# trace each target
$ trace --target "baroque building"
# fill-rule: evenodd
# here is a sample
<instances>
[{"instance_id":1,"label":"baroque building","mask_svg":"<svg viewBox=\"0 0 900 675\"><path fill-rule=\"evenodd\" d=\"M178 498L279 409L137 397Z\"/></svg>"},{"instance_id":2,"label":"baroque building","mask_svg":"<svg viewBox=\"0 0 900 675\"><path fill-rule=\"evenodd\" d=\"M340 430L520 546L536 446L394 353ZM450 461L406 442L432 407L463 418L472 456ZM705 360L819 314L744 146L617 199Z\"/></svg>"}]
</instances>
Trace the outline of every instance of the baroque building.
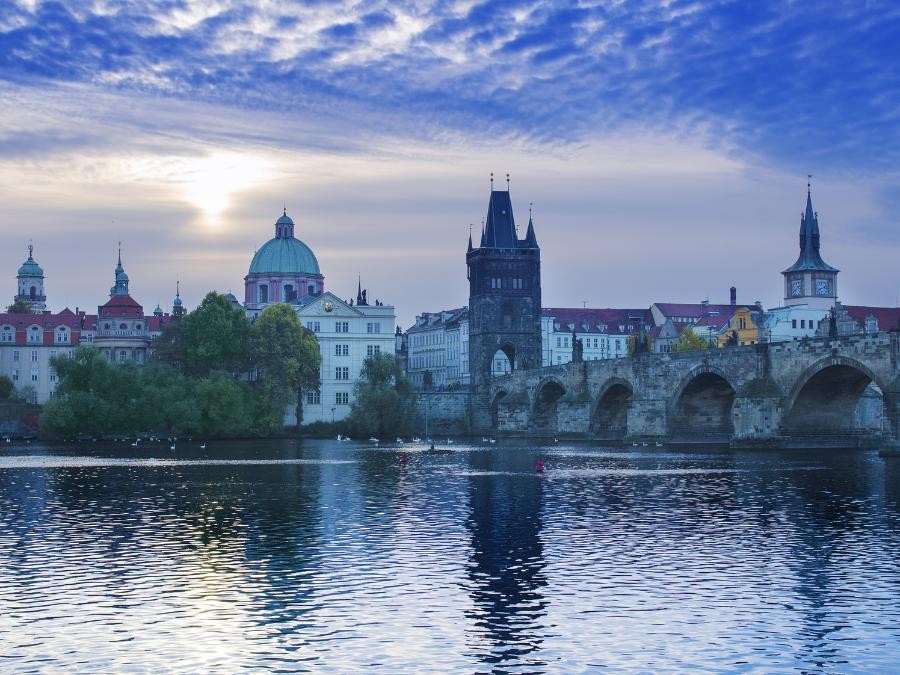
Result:
<instances>
[{"instance_id":1,"label":"baroque building","mask_svg":"<svg viewBox=\"0 0 900 675\"><path fill-rule=\"evenodd\" d=\"M275 236L258 249L251 262L245 281L245 310L249 319L253 322L265 308L274 303L287 303L295 310L302 325L316 335L322 359L319 388L301 392L303 399L303 424L319 421L331 422L343 419L349 414L354 398L355 385L359 381L364 360L369 356L385 353L394 354L396 317L394 307L377 300L369 301L367 290L358 282L356 299L343 299L325 289L324 277L315 254L305 243L295 237L295 224L285 211L275 222ZM286 425L298 424L292 404L286 411L284 421Z\"/></svg>"},{"instance_id":2,"label":"baroque building","mask_svg":"<svg viewBox=\"0 0 900 675\"><path fill-rule=\"evenodd\" d=\"M530 217L525 237L520 240L516 229L509 191L492 190L479 248L474 248L470 233L466 257L469 285L469 365L472 385L481 386L489 383L496 360L506 358L511 370L539 367L542 363L541 342L541 296L540 251L536 238L533 221Z\"/></svg>"}]
</instances>

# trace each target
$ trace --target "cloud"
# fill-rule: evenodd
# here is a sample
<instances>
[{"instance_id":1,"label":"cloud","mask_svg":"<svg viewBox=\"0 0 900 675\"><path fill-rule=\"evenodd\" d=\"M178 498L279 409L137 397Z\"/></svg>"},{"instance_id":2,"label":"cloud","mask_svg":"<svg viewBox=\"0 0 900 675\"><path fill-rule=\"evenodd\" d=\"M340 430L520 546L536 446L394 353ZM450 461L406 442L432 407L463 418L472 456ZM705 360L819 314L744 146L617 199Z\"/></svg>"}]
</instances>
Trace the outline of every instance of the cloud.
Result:
<instances>
[{"instance_id":1,"label":"cloud","mask_svg":"<svg viewBox=\"0 0 900 675\"><path fill-rule=\"evenodd\" d=\"M815 165L884 166L892 164L900 145L900 74L892 66L896 40L900 33L900 9L892 2L834 2L823 8L799 2L633 2L595 6L580 2L452 2L264 3L252 4L230 0L135 2L98 1L91 4L42 1L17 4L0 28L0 68L7 81L46 80L81 83L255 110L281 106L303 110L357 105L382 118L387 131L427 137L446 132L533 138L541 142L579 143L602 128L612 131L637 123L654 130L728 135L728 143L795 168Z\"/></svg>"}]
</instances>

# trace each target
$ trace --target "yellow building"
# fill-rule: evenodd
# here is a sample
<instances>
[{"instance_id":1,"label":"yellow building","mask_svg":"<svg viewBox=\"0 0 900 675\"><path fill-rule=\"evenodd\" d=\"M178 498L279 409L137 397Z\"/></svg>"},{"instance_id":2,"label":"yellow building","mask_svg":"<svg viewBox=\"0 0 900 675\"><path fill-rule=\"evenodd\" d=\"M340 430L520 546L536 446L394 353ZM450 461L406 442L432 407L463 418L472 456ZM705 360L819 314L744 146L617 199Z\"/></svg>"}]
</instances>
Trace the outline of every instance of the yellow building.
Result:
<instances>
[{"instance_id":1,"label":"yellow building","mask_svg":"<svg viewBox=\"0 0 900 675\"><path fill-rule=\"evenodd\" d=\"M748 307L738 307L728 323L718 335L718 346L722 347L734 344L735 334L738 345L747 345L756 344L759 340L761 318L753 315L760 313L751 311ZM730 344L729 339L733 340Z\"/></svg>"}]
</instances>

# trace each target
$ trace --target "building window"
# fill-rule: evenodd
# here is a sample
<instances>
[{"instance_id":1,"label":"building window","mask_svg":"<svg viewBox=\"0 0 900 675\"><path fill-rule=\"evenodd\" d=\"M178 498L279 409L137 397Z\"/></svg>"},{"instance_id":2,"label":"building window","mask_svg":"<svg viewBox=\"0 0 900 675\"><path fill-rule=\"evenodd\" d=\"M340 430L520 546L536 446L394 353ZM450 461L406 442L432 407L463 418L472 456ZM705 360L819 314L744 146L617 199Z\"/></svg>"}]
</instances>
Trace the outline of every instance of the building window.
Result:
<instances>
[{"instance_id":1,"label":"building window","mask_svg":"<svg viewBox=\"0 0 900 675\"><path fill-rule=\"evenodd\" d=\"M49 381L54 384L57 380L57 374L55 370L51 368L49 374Z\"/></svg>"},{"instance_id":2,"label":"building window","mask_svg":"<svg viewBox=\"0 0 900 675\"><path fill-rule=\"evenodd\" d=\"M38 380L38 369L36 368L32 368L31 371L31 381L33 382L37 382Z\"/></svg>"},{"instance_id":3,"label":"building window","mask_svg":"<svg viewBox=\"0 0 900 675\"><path fill-rule=\"evenodd\" d=\"M9 326L4 326L2 332L0 335L0 341L9 343L14 342L14 330Z\"/></svg>"},{"instance_id":4,"label":"building window","mask_svg":"<svg viewBox=\"0 0 900 675\"><path fill-rule=\"evenodd\" d=\"M259 285L259 303L266 303L269 301L268 286L266 285Z\"/></svg>"},{"instance_id":5,"label":"building window","mask_svg":"<svg viewBox=\"0 0 900 675\"><path fill-rule=\"evenodd\" d=\"M335 392L335 405L349 405L349 392Z\"/></svg>"},{"instance_id":6,"label":"building window","mask_svg":"<svg viewBox=\"0 0 900 675\"><path fill-rule=\"evenodd\" d=\"M37 363L38 361L38 351L36 350L32 350L31 353L31 359L32 363Z\"/></svg>"},{"instance_id":7,"label":"building window","mask_svg":"<svg viewBox=\"0 0 900 675\"><path fill-rule=\"evenodd\" d=\"M340 333L349 333L349 322L344 321L342 322L335 322L335 332Z\"/></svg>"},{"instance_id":8,"label":"building window","mask_svg":"<svg viewBox=\"0 0 900 675\"><path fill-rule=\"evenodd\" d=\"M307 329L311 331L316 333L320 332L320 321L307 321L306 325Z\"/></svg>"},{"instance_id":9,"label":"building window","mask_svg":"<svg viewBox=\"0 0 900 675\"><path fill-rule=\"evenodd\" d=\"M806 321L803 319L800 320L800 325L801 329L805 329L806 327Z\"/></svg>"},{"instance_id":10,"label":"building window","mask_svg":"<svg viewBox=\"0 0 900 675\"><path fill-rule=\"evenodd\" d=\"M343 366L339 366L335 368L335 379L340 380L349 380L349 367Z\"/></svg>"},{"instance_id":11,"label":"building window","mask_svg":"<svg viewBox=\"0 0 900 675\"><path fill-rule=\"evenodd\" d=\"M795 329L797 328L797 321L796 319L792 319L792 328Z\"/></svg>"},{"instance_id":12,"label":"building window","mask_svg":"<svg viewBox=\"0 0 900 675\"><path fill-rule=\"evenodd\" d=\"M380 345L367 345L367 356L372 356L380 354Z\"/></svg>"},{"instance_id":13,"label":"building window","mask_svg":"<svg viewBox=\"0 0 900 675\"><path fill-rule=\"evenodd\" d=\"M307 392L306 399L306 403L309 405L319 405L321 401L321 396L320 391L316 390Z\"/></svg>"},{"instance_id":14,"label":"building window","mask_svg":"<svg viewBox=\"0 0 900 675\"><path fill-rule=\"evenodd\" d=\"M368 322L367 325L367 333L372 334L380 334L380 322Z\"/></svg>"},{"instance_id":15,"label":"building window","mask_svg":"<svg viewBox=\"0 0 900 675\"><path fill-rule=\"evenodd\" d=\"M556 340L556 346L557 348L561 348L561 342L562 338L561 337L557 337Z\"/></svg>"},{"instance_id":16,"label":"building window","mask_svg":"<svg viewBox=\"0 0 900 675\"><path fill-rule=\"evenodd\" d=\"M29 332L28 337L28 343L38 343L42 342L42 333L38 326L32 326Z\"/></svg>"},{"instance_id":17,"label":"building window","mask_svg":"<svg viewBox=\"0 0 900 675\"><path fill-rule=\"evenodd\" d=\"M13 370L12 379L14 381L18 381L19 379L19 372L18 368Z\"/></svg>"},{"instance_id":18,"label":"building window","mask_svg":"<svg viewBox=\"0 0 900 675\"><path fill-rule=\"evenodd\" d=\"M564 347L567 348L569 347L569 339L570 338L566 337L564 339Z\"/></svg>"},{"instance_id":19,"label":"building window","mask_svg":"<svg viewBox=\"0 0 900 675\"><path fill-rule=\"evenodd\" d=\"M349 344L335 344L335 356L349 356Z\"/></svg>"},{"instance_id":20,"label":"building window","mask_svg":"<svg viewBox=\"0 0 900 675\"><path fill-rule=\"evenodd\" d=\"M127 351L125 350L120 350L119 354L119 358L120 362L123 362L127 360Z\"/></svg>"},{"instance_id":21,"label":"building window","mask_svg":"<svg viewBox=\"0 0 900 675\"><path fill-rule=\"evenodd\" d=\"M18 350L14 350L13 353L13 360L14 362L18 362L20 357L20 354Z\"/></svg>"}]
</instances>

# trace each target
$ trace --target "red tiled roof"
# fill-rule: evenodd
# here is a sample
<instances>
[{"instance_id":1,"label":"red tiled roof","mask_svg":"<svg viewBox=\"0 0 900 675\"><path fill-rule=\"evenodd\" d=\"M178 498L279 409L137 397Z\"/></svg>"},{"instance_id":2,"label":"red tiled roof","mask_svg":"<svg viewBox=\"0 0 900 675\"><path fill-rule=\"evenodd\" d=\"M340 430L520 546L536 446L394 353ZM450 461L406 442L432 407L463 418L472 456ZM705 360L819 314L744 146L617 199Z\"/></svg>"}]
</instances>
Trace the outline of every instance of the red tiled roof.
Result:
<instances>
[{"instance_id":1,"label":"red tiled roof","mask_svg":"<svg viewBox=\"0 0 900 675\"><path fill-rule=\"evenodd\" d=\"M127 307L132 308L143 309L142 306L129 295L112 295L108 301L101 306L105 308L113 308L111 307L122 308Z\"/></svg>"},{"instance_id":2,"label":"red tiled roof","mask_svg":"<svg viewBox=\"0 0 900 675\"><path fill-rule=\"evenodd\" d=\"M844 309L848 312L849 315L859 323L860 327L864 327L866 318L871 315L875 316L878 322L878 328L883 331L896 330L900 329L900 308L882 307L856 306L843 305Z\"/></svg>"},{"instance_id":3,"label":"red tiled roof","mask_svg":"<svg viewBox=\"0 0 900 675\"><path fill-rule=\"evenodd\" d=\"M646 326L653 323L649 309L589 308L542 308L543 317L551 317L560 323L560 329L568 329L568 324L574 324L577 332L600 333L599 324L606 324L608 332L618 333L620 325L624 325L626 332L638 329L642 318ZM586 323L588 328L583 328ZM631 330L627 326L632 326Z\"/></svg>"},{"instance_id":4,"label":"red tiled roof","mask_svg":"<svg viewBox=\"0 0 900 675\"><path fill-rule=\"evenodd\" d=\"M747 305L713 304L691 303L653 303L665 317L700 317L708 315L712 312L717 312L721 315L727 313L730 317L738 307Z\"/></svg>"},{"instance_id":5,"label":"red tiled roof","mask_svg":"<svg viewBox=\"0 0 900 675\"><path fill-rule=\"evenodd\" d=\"M16 313L0 313L0 324L10 324L16 326L37 325L46 330L62 326L79 329L80 325L79 317L67 309L57 314L45 313L38 314Z\"/></svg>"}]
</instances>

